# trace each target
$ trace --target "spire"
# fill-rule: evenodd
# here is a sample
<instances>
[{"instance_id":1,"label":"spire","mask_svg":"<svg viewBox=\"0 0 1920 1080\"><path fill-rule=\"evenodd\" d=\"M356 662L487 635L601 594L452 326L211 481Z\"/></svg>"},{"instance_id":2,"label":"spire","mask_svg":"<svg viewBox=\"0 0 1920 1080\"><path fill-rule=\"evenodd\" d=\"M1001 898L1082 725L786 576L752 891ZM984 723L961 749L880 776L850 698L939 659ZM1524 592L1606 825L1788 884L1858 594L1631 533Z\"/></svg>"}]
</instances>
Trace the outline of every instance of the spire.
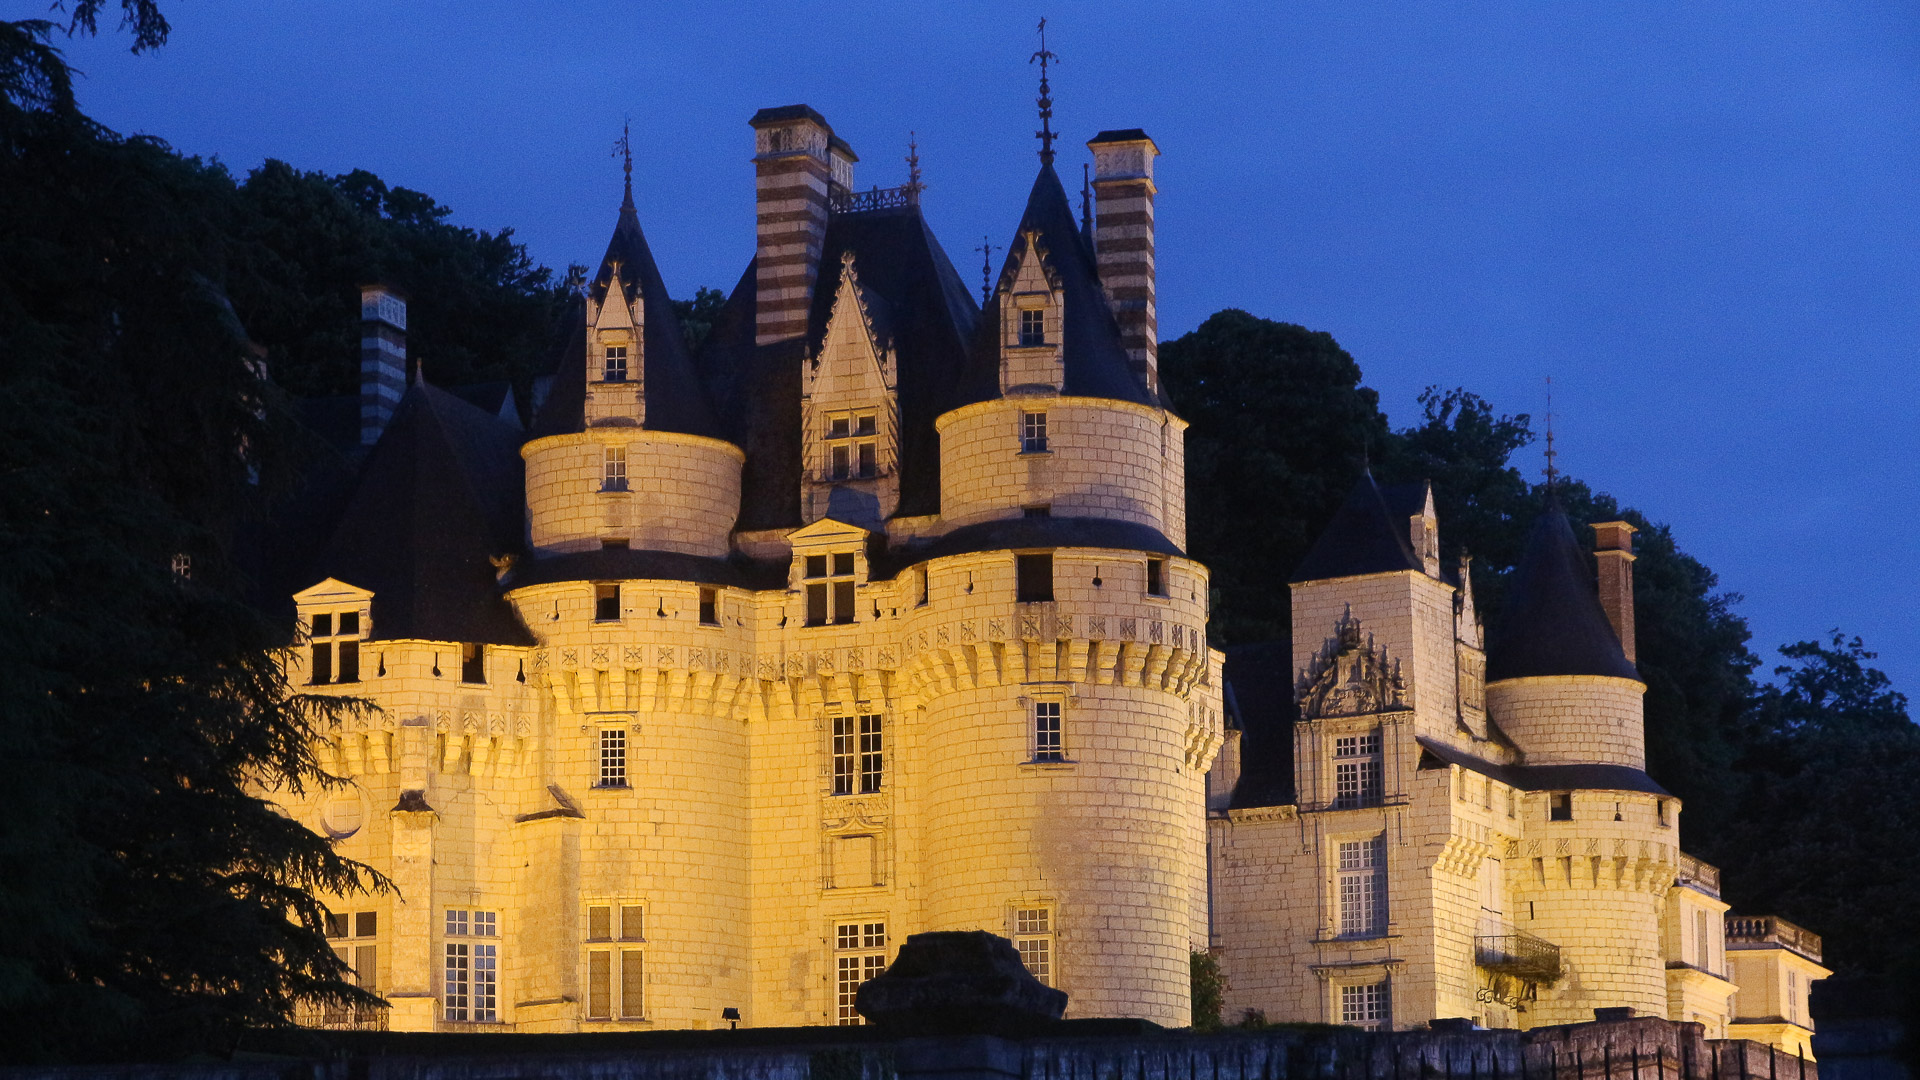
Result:
<instances>
[{"instance_id":1,"label":"spire","mask_svg":"<svg viewBox=\"0 0 1920 1080\"><path fill-rule=\"evenodd\" d=\"M632 164L632 154L630 140L630 119L623 122L623 133L621 138L615 142L612 156L623 158L624 165L625 183L622 210L634 210L631 184Z\"/></svg>"},{"instance_id":2,"label":"spire","mask_svg":"<svg viewBox=\"0 0 1920 1080\"><path fill-rule=\"evenodd\" d=\"M909 176L907 184L903 188L909 203L918 204L920 193L926 189L922 179L917 151L917 136L915 132L910 131L909 152L905 160L909 167Z\"/></svg>"},{"instance_id":3,"label":"spire","mask_svg":"<svg viewBox=\"0 0 1920 1080\"><path fill-rule=\"evenodd\" d=\"M1092 211L1092 191L1090 181L1090 164L1083 162L1083 178L1081 218L1081 232L1090 250L1094 247Z\"/></svg>"},{"instance_id":4,"label":"spire","mask_svg":"<svg viewBox=\"0 0 1920 1080\"><path fill-rule=\"evenodd\" d=\"M981 301L983 308L991 298L991 253L996 250L1004 250L1001 246L992 244L989 236L984 236L982 246L973 249L983 254L982 271L982 297Z\"/></svg>"},{"instance_id":5,"label":"spire","mask_svg":"<svg viewBox=\"0 0 1920 1080\"><path fill-rule=\"evenodd\" d=\"M1037 102L1042 126L1035 136L1041 140L1040 158L1044 164L1051 165L1055 156L1052 144L1055 136L1050 127L1052 112L1052 102L1048 77L1048 67L1051 62L1057 62L1059 57L1046 48L1045 31L1046 20L1043 16L1039 22L1037 30L1041 47L1030 57L1030 64L1037 60L1041 66L1041 75Z\"/></svg>"},{"instance_id":6,"label":"spire","mask_svg":"<svg viewBox=\"0 0 1920 1080\"><path fill-rule=\"evenodd\" d=\"M1555 449L1551 389L1551 376L1546 376L1546 428L1545 473L1548 492L1551 497L1555 492L1558 475L1556 464L1557 453Z\"/></svg>"}]
</instances>

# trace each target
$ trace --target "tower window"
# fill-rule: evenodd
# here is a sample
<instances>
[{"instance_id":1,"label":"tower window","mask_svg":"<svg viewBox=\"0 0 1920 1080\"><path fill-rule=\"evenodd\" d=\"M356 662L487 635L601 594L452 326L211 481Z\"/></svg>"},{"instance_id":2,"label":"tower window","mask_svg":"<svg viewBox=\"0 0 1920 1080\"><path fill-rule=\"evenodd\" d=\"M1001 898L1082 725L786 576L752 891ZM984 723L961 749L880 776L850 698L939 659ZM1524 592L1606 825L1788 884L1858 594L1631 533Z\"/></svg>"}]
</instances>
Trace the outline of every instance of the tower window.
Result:
<instances>
[{"instance_id":1,"label":"tower window","mask_svg":"<svg viewBox=\"0 0 1920 1080\"><path fill-rule=\"evenodd\" d=\"M1550 795L1549 810L1549 821L1568 821L1573 819L1571 792L1557 792Z\"/></svg>"},{"instance_id":2,"label":"tower window","mask_svg":"<svg viewBox=\"0 0 1920 1080\"><path fill-rule=\"evenodd\" d=\"M1030 973L1043 985L1053 986L1052 975L1054 943L1050 909L1045 908L1021 908L1014 912L1014 942L1020 958Z\"/></svg>"},{"instance_id":3,"label":"tower window","mask_svg":"<svg viewBox=\"0 0 1920 1080\"><path fill-rule=\"evenodd\" d=\"M854 621L855 593L855 555L849 552L830 555L809 555L805 561L807 613L805 625L849 624Z\"/></svg>"},{"instance_id":4,"label":"tower window","mask_svg":"<svg viewBox=\"0 0 1920 1080\"><path fill-rule=\"evenodd\" d=\"M1048 451L1047 416L1046 412L1024 412L1022 416L1021 439L1021 453L1043 453Z\"/></svg>"},{"instance_id":5,"label":"tower window","mask_svg":"<svg viewBox=\"0 0 1920 1080\"><path fill-rule=\"evenodd\" d=\"M462 664L461 683L482 684L486 683L485 646L480 643L463 643L461 647L462 651Z\"/></svg>"},{"instance_id":6,"label":"tower window","mask_svg":"<svg viewBox=\"0 0 1920 1080\"><path fill-rule=\"evenodd\" d=\"M930 580L928 565L922 564L915 569L919 607L926 605L930 599Z\"/></svg>"},{"instance_id":7,"label":"tower window","mask_svg":"<svg viewBox=\"0 0 1920 1080\"><path fill-rule=\"evenodd\" d=\"M1147 594L1162 597L1167 596L1166 563L1165 559L1150 559L1147 561L1146 588Z\"/></svg>"},{"instance_id":8,"label":"tower window","mask_svg":"<svg viewBox=\"0 0 1920 1080\"><path fill-rule=\"evenodd\" d=\"M1039 762L1057 762L1065 760L1063 734L1062 702L1056 700L1039 700L1032 705L1033 748L1033 760Z\"/></svg>"},{"instance_id":9,"label":"tower window","mask_svg":"<svg viewBox=\"0 0 1920 1080\"><path fill-rule=\"evenodd\" d=\"M877 414L869 412L835 415L828 419L826 438L828 443L828 479L835 481L872 478L878 474L877 447Z\"/></svg>"},{"instance_id":10,"label":"tower window","mask_svg":"<svg viewBox=\"0 0 1920 1080\"><path fill-rule=\"evenodd\" d=\"M1019 312L1019 331L1018 335L1019 345L1023 347L1042 346L1046 344L1045 327L1045 311L1037 309L1024 309Z\"/></svg>"},{"instance_id":11,"label":"tower window","mask_svg":"<svg viewBox=\"0 0 1920 1080\"><path fill-rule=\"evenodd\" d=\"M604 622L609 621L617 621L621 619L620 586L616 583L595 584L595 620Z\"/></svg>"},{"instance_id":12,"label":"tower window","mask_svg":"<svg viewBox=\"0 0 1920 1080\"><path fill-rule=\"evenodd\" d=\"M1020 554L1016 556L1017 602L1049 602L1054 599L1052 553L1038 553L1034 554Z\"/></svg>"},{"instance_id":13,"label":"tower window","mask_svg":"<svg viewBox=\"0 0 1920 1080\"><path fill-rule=\"evenodd\" d=\"M315 685L334 683L353 683L359 681L359 655L360 613L356 610L334 613L317 613L310 617L310 682Z\"/></svg>"},{"instance_id":14,"label":"tower window","mask_svg":"<svg viewBox=\"0 0 1920 1080\"><path fill-rule=\"evenodd\" d=\"M1386 920L1384 834L1366 840L1339 843L1338 904L1340 937L1374 937L1384 933Z\"/></svg>"},{"instance_id":15,"label":"tower window","mask_svg":"<svg viewBox=\"0 0 1920 1080\"><path fill-rule=\"evenodd\" d=\"M480 941L444 941L443 1019L451 1021L493 1022L497 1020L498 946L491 941L498 938L497 913L486 911L447 910L445 914L445 937L489 939Z\"/></svg>"},{"instance_id":16,"label":"tower window","mask_svg":"<svg viewBox=\"0 0 1920 1080\"><path fill-rule=\"evenodd\" d=\"M1382 796L1382 769L1381 736L1378 729L1364 734L1336 737L1335 742L1335 808L1342 809L1379 806Z\"/></svg>"},{"instance_id":17,"label":"tower window","mask_svg":"<svg viewBox=\"0 0 1920 1080\"><path fill-rule=\"evenodd\" d=\"M602 728L599 733L599 758L600 764L598 788L623 788L628 786L627 773L627 731L623 728Z\"/></svg>"},{"instance_id":18,"label":"tower window","mask_svg":"<svg viewBox=\"0 0 1920 1080\"><path fill-rule=\"evenodd\" d=\"M884 755L882 721L881 715L864 715L856 717L833 717L832 766L834 795L867 794L881 791L884 774Z\"/></svg>"},{"instance_id":19,"label":"tower window","mask_svg":"<svg viewBox=\"0 0 1920 1080\"><path fill-rule=\"evenodd\" d=\"M626 345L611 345L606 347L603 371L603 382L625 382L628 376L628 351Z\"/></svg>"},{"instance_id":20,"label":"tower window","mask_svg":"<svg viewBox=\"0 0 1920 1080\"><path fill-rule=\"evenodd\" d=\"M628 491L627 463L624 446L605 446L603 454L603 478L602 491Z\"/></svg>"},{"instance_id":21,"label":"tower window","mask_svg":"<svg viewBox=\"0 0 1920 1080\"><path fill-rule=\"evenodd\" d=\"M702 625L716 626L720 624L717 610L717 589L704 587L699 590L699 620Z\"/></svg>"},{"instance_id":22,"label":"tower window","mask_svg":"<svg viewBox=\"0 0 1920 1080\"><path fill-rule=\"evenodd\" d=\"M1378 1030L1388 1021L1388 985L1382 981L1368 984L1341 986L1341 1023L1369 1030Z\"/></svg>"},{"instance_id":23,"label":"tower window","mask_svg":"<svg viewBox=\"0 0 1920 1080\"><path fill-rule=\"evenodd\" d=\"M866 1023L856 1007L857 992L861 985L884 972L886 965L887 935L884 922L837 924L835 940L836 988L836 1021L839 1026L856 1026Z\"/></svg>"}]
</instances>

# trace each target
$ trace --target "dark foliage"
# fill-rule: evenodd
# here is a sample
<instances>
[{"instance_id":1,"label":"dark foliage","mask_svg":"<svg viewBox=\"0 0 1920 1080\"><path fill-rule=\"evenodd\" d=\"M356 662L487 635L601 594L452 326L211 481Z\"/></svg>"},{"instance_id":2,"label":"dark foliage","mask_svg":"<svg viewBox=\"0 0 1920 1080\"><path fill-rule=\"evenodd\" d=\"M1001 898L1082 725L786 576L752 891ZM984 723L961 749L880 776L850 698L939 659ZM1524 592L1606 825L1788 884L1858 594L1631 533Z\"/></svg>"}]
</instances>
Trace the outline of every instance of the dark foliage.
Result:
<instances>
[{"instance_id":1,"label":"dark foliage","mask_svg":"<svg viewBox=\"0 0 1920 1080\"><path fill-rule=\"evenodd\" d=\"M255 794L330 783L310 751L315 727L352 706L292 694L275 655L291 631L246 605L229 543L293 475L284 403L261 372L227 296L253 265L227 176L149 140L114 137L76 112L45 23L0 25L0 357L0 548L0 784L9 800L0 846L0 1054L13 1061L171 1056L223 1047L245 1026L281 1023L298 1000L357 1000L324 936L314 891L348 892L382 883Z\"/></svg>"},{"instance_id":2,"label":"dark foliage","mask_svg":"<svg viewBox=\"0 0 1920 1080\"><path fill-rule=\"evenodd\" d=\"M692 299L672 301L673 308L680 325L690 356L698 355L698 350L711 332L718 316L726 301L726 296L718 290L699 286Z\"/></svg>"}]
</instances>

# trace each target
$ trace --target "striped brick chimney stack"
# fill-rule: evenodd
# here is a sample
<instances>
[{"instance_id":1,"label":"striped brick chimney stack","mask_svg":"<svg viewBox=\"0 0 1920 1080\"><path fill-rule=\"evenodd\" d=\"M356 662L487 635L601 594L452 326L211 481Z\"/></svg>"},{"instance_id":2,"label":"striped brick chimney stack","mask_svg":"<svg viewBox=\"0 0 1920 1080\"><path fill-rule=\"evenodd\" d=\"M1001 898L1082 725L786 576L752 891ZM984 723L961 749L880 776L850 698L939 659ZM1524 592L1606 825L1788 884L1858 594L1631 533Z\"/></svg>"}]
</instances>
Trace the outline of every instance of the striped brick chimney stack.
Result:
<instances>
[{"instance_id":1,"label":"striped brick chimney stack","mask_svg":"<svg viewBox=\"0 0 1920 1080\"><path fill-rule=\"evenodd\" d=\"M406 389L406 343L407 305L403 295L387 285L366 285L361 288L361 389L360 393L361 445L369 448L378 441Z\"/></svg>"},{"instance_id":2,"label":"striped brick chimney stack","mask_svg":"<svg viewBox=\"0 0 1920 1080\"><path fill-rule=\"evenodd\" d=\"M749 122L755 131L757 215L756 278L756 342L765 346L803 336L832 201L852 188L852 167L857 158L850 146L836 136L824 118L809 106L803 104L759 110Z\"/></svg>"},{"instance_id":3,"label":"striped brick chimney stack","mask_svg":"<svg viewBox=\"0 0 1920 1080\"><path fill-rule=\"evenodd\" d=\"M1158 395L1155 281L1154 200L1153 163L1159 152L1153 141L1140 129L1103 131L1087 144L1094 157L1095 228L1094 242L1100 277L1110 298L1133 369L1150 391Z\"/></svg>"},{"instance_id":4,"label":"striped brick chimney stack","mask_svg":"<svg viewBox=\"0 0 1920 1080\"><path fill-rule=\"evenodd\" d=\"M1632 552L1632 535L1638 530L1624 520L1593 524L1596 534L1596 556L1598 567L1598 589L1603 609L1615 631L1628 662L1637 662L1635 634L1634 597L1631 564L1637 558Z\"/></svg>"}]
</instances>

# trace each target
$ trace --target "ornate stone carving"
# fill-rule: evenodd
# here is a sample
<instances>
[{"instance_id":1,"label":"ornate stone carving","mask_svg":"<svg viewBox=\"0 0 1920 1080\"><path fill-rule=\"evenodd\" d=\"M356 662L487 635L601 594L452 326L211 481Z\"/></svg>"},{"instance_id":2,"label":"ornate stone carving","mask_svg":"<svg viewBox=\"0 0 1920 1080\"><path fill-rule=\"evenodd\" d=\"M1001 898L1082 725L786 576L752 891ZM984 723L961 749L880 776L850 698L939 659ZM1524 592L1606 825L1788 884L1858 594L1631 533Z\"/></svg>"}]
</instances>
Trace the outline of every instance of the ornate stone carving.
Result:
<instances>
[{"instance_id":1,"label":"ornate stone carving","mask_svg":"<svg viewBox=\"0 0 1920 1080\"><path fill-rule=\"evenodd\" d=\"M1335 632L1301 675L1296 690L1303 719L1357 716L1406 708L1405 689L1397 661L1389 665L1386 655L1347 610L1336 625Z\"/></svg>"}]
</instances>

